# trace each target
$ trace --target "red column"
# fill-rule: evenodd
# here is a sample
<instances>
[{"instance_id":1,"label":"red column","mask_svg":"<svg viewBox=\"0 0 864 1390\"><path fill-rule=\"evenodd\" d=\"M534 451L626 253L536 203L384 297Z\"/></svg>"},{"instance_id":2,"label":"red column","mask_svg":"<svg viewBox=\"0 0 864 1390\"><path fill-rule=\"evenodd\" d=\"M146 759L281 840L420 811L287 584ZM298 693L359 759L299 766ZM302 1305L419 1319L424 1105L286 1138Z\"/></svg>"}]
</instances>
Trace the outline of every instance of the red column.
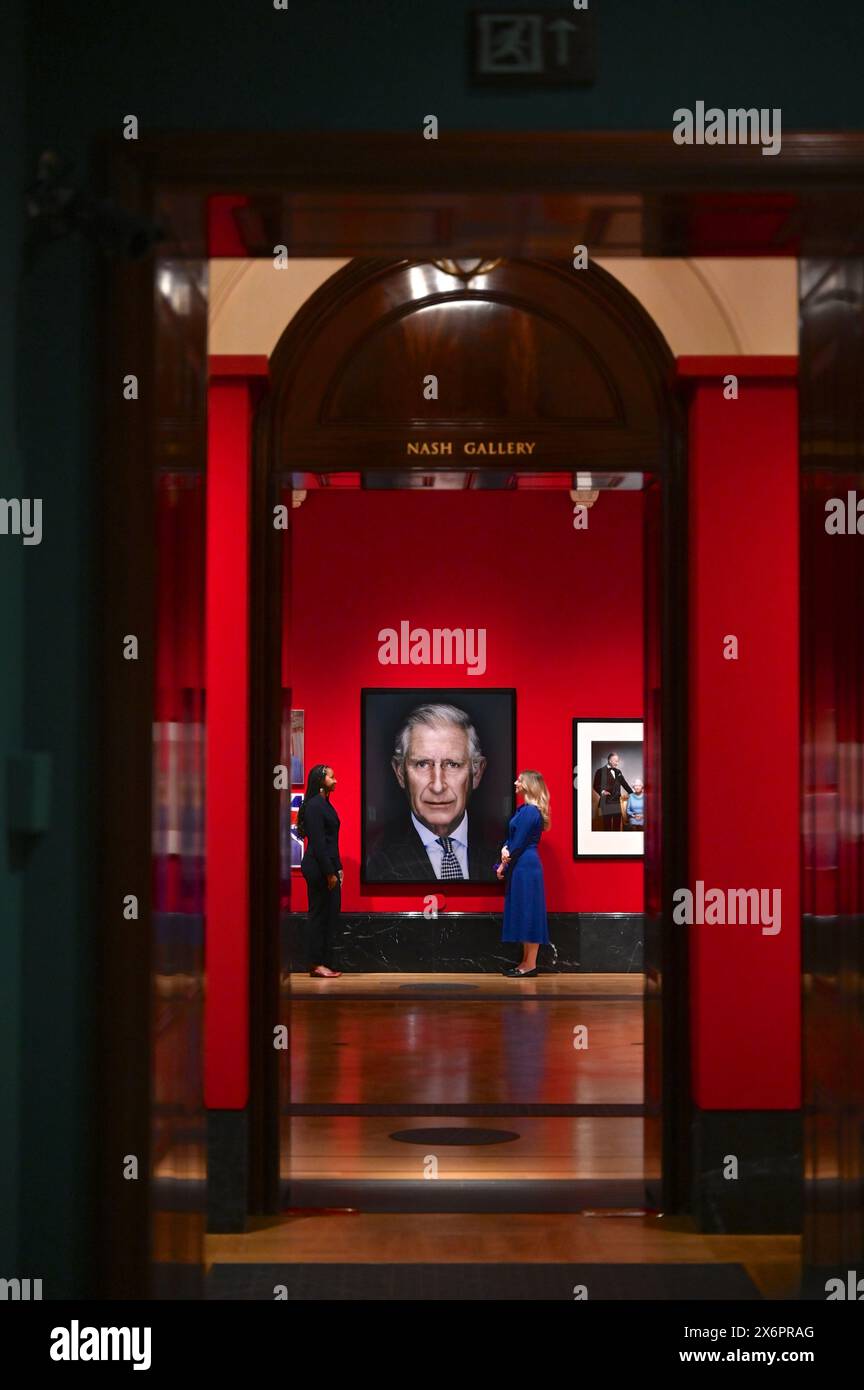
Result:
<instances>
[{"instance_id":1,"label":"red column","mask_svg":"<svg viewBox=\"0 0 864 1390\"><path fill-rule=\"evenodd\" d=\"M210 196L207 201L208 252L209 258L239 258L248 257L250 253L235 214L249 206L250 199L246 195L220 194Z\"/></svg>"},{"instance_id":2,"label":"red column","mask_svg":"<svg viewBox=\"0 0 864 1390\"><path fill-rule=\"evenodd\" d=\"M678 371L692 381L689 426L690 670L690 756L687 770L691 892L700 879L708 889L781 889L782 916L779 934L763 934L760 925L694 925L691 929L691 1016L694 1101L704 1109L786 1109L800 1106L800 1019L799 610L797 360L793 358L681 358ZM723 659L725 637L738 638L738 660ZM724 377L737 377L738 399L724 399Z\"/></svg>"},{"instance_id":3,"label":"red column","mask_svg":"<svg viewBox=\"0 0 864 1390\"><path fill-rule=\"evenodd\" d=\"M204 1077L205 1103L211 1109L242 1109L248 1101L249 885L249 665L251 433L255 399L267 374L267 358L213 357L209 363L205 631L206 810L205 969Z\"/></svg>"}]
</instances>

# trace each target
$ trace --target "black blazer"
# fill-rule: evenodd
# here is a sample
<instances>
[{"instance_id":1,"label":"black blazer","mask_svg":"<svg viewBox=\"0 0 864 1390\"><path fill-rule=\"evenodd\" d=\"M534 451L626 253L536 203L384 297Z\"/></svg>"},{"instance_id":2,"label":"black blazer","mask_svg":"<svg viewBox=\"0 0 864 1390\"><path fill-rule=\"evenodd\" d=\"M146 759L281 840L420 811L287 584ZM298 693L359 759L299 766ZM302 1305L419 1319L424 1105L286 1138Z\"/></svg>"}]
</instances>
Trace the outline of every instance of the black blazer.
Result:
<instances>
[{"instance_id":1,"label":"black blazer","mask_svg":"<svg viewBox=\"0 0 864 1390\"><path fill-rule=\"evenodd\" d=\"M632 788L628 783L619 769L612 769L608 764L595 772L593 782L593 789L600 797L599 814L616 815L621 813L620 799L622 788L626 790L628 794L632 794ZM607 797L603 797L601 792L605 789L611 794Z\"/></svg>"},{"instance_id":2,"label":"black blazer","mask_svg":"<svg viewBox=\"0 0 864 1390\"><path fill-rule=\"evenodd\" d=\"M367 855L365 877L367 881L379 882L448 883L452 886L461 880L437 880L429 857L411 820L405 823L390 827ZM507 836L502 836L500 842L484 840L475 828L469 832L468 859L469 879L460 881L480 881L497 882L494 866L500 856L500 848Z\"/></svg>"},{"instance_id":3,"label":"black blazer","mask_svg":"<svg viewBox=\"0 0 864 1390\"><path fill-rule=\"evenodd\" d=\"M327 797L320 793L306 801L304 808L304 826L307 839L307 845L301 867L304 872L319 872L325 875L336 874L342 867L338 843L340 818Z\"/></svg>"}]
</instances>

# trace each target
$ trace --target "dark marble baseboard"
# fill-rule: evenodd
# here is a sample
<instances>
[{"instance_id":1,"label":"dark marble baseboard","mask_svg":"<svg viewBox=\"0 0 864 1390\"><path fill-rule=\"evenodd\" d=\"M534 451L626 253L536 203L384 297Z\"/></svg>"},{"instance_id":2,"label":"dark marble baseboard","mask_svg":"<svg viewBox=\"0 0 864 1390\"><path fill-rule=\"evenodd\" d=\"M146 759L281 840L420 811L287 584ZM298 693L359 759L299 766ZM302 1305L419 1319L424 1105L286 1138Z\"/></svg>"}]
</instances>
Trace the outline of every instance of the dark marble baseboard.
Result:
<instances>
[{"instance_id":1,"label":"dark marble baseboard","mask_svg":"<svg viewBox=\"0 0 864 1390\"><path fill-rule=\"evenodd\" d=\"M387 972L470 973L499 973L502 967L519 959L520 947L500 941L502 918L500 913L454 913L427 920L422 913L346 913L336 945L336 965L345 973ZM641 914L551 913L548 926L553 945L541 947L538 962L541 970L562 973L640 973L643 967L643 918ZM282 921L283 960L286 969L307 970L306 914L284 914Z\"/></svg>"},{"instance_id":2,"label":"dark marble baseboard","mask_svg":"<svg viewBox=\"0 0 864 1390\"><path fill-rule=\"evenodd\" d=\"M615 1323L631 1327L631 1340L640 1336L641 1328L633 1328L632 1316L619 1314L616 1308L650 1300L649 1306L662 1302L755 1303L762 1297L743 1265L730 1263L696 1264L581 1263L517 1264L507 1260L493 1264L439 1262L430 1264L378 1262L284 1264L216 1262L208 1272L206 1299L214 1301L264 1301L272 1304L278 1292L292 1306L302 1302L329 1304L335 1302L391 1302L463 1304L472 1301L489 1303L530 1302L546 1311L556 1301L571 1303L570 1321L575 1288L584 1287L592 1309L592 1331L597 1327L598 1309L612 1303ZM645 1326L654 1334L659 1315L655 1311ZM683 1319L679 1311L674 1321L679 1328Z\"/></svg>"},{"instance_id":3,"label":"dark marble baseboard","mask_svg":"<svg viewBox=\"0 0 864 1390\"><path fill-rule=\"evenodd\" d=\"M241 1233L246 1230L248 1173L248 1133L247 1114L245 1110L222 1110L212 1109L207 1111L207 1180L206 1184L207 1228L208 1233Z\"/></svg>"},{"instance_id":4,"label":"dark marble baseboard","mask_svg":"<svg viewBox=\"0 0 864 1390\"><path fill-rule=\"evenodd\" d=\"M692 1212L700 1231L727 1234L800 1234L803 1217L803 1127L801 1111L752 1110L712 1111L694 1108L692 1123ZM737 1159L737 1178L724 1176L730 1155Z\"/></svg>"},{"instance_id":5,"label":"dark marble baseboard","mask_svg":"<svg viewBox=\"0 0 864 1390\"><path fill-rule=\"evenodd\" d=\"M151 1275L151 1298L173 1302L180 1301L199 1300L205 1298L206 1270L198 1265L163 1262L154 1262Z\"/></svg>"}]
</instances>

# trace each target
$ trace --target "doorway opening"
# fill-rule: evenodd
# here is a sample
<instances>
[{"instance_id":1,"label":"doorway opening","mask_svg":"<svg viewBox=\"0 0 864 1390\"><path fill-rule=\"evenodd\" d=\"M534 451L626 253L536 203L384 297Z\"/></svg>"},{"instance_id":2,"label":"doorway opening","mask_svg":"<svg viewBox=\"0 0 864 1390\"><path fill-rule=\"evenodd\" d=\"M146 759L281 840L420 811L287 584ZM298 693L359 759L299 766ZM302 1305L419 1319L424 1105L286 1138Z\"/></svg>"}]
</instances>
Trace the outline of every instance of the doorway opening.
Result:
<instances>
[{"instance_id":1,"label":"doorway opening","mask_svg":"<svg viewBox=\"0 0 864 1390\"><path fill-rule=\"evenodd\" d=\"M485 132L452 136L432 175L417 166L414 137L341 133L337 135L158 136L146 143L107 141L110 187L123 204L172 228L154 275L151 264L113 265L106 276L105 326L113 357L134 363L142 384L139 427L129 430L129 406L105 383L105 759L103 912L108 923L130 884L138 885L142 931L103 934L101 1020L106 1063L102 1118L102 1285L140 1297L148 1257L172 1264L180 1240L200 1253L204 1227L203 1176L217 1168L232 1178L230 1229L238 1230L247 1213L278 1209L278 1083L258 1025L278 1019L278 899L261 915L263 892L278 898L278 821L256 796L255 856L270 855L272 873L245 884L252 900L251 973L222 961L220 1014L201 1053L191 1020L184 1047L163 1048L161 1060L188 1070L190 1097L156 1134L152 1098L161 1095L153 1027L165 1013L152 1009L166 920L149 888L153 798L129 799L129 786L151 788L153 715L151 659L119 668L114 657L125 632L140 633L142 652L153 652L157 512L174 504L153 489L154 474L169 469L204 484L207 465L207 330L217 256L264 262L284 240L295 257L412 256L414 266L475 251L480 241L487 256L559 256L577 240L616 270L629 259L673 267L678 257L720 257L725 268L751 256L758 271L746 300L759 311L765 275L800 267L804 316L801 353L803 453L818 460L854 451L855 421L844 431L842 375L855 354L814 351L860 290L856 189L862 166L856 137L788 136L782 166L746 148L678 149L672 168L663 134L530 135L530 162L522 138ZM712 1202L711 1192L687 1181L692 1120L701 1118L690 1088L686 936L663 920L671 889L687 880L684 788L671 795L686 759L686 510L680 418L663 380L657 390L672 426L654 469L661 485L646 492L647 528L663 556L662 569L646 575L646 622L655 624L646 659L646 736L662 731L654 753L662 804L662 842L648 849L645 906L646 1129L662 1156L662 1206L669 1213ZM382 433L367 458L334 458L335 431L316 456L311 436L293 461L299 470L362 469L396 462L386 451L406 435L400 429ZM756 368L793 360L797 338L737 340L734 316L718 345L675 345L675 352L753 354ZM175 1147L181 1131L193 1138L181 1211L170 1185L160 1186L158 1156ZM120 1147L147 1156L150 1183L125 1184L118 1204L114 1156ZM274 728L254 727L247 764L256 778L279 745L278 690ZM258 714L279 655L264 653L259 640L251 656ZM772 1149L791 1173L796 1141L770 1129ZM198 945L191 972L184 943L179 969L204 991ZM238 1007L221 1007L237 979ZM719 1124L738 1122L732 1112L710 1112ZM189 805L194 809L198 772L189 778ZM208 1013L214 996L212 962L208 964ZM705 1155L696 1152L693 1172L705 1175ZM256 595L263 547L255 545ZM808 1180L806 1202L812 1207L817 1184ZM194 1222L189 1220L190 1192L196 1183ZM689 317L689 292L677 301ZM265 405L258 428L270 431ZM820 1092L815 1123L825 1120ZM179 1024L193 1011L172 1010ZM254 614L260 640L262 606Z\"/></svg>"},{"instance_id":2,"label":"doorway opening","mask_svg":"<svg viewBox=\"0 0 864 1390\"><path fill-rule=\"evenodd\" d=\"M591 783L615 745L634 791L645 779L642 736L644 495L641 488L592 488L578 504L573 475L480 472L362 477L278 478L281 499L301 493L291 515L292 584L284 590L283 630L292 683L283 689L283 766L293 756L298 783L282 796L282 1018L290 1038L290 1061L280 1097L282 1202L291 1208L355 1206L365 1210L580 1210L587 1206L644 1208L643 961L643 835L627 811L616 820L620 844L601 825ZM467 801L466 881L437 879L435 863L407 860L410 819L429 810L400 788L390 762L399 726L415 707L433 705L466 711L478 736L484 776ZM514 806L513 779L523 766L541 770L552 793L552 823L541 844L551 942L539 950L540 977L518 982L501 974L520 949L500 942L504 888L492 875ZM343 973L337 981L309 979L305 885L295 863L303 848L291 834L305 769L322 762L334 767L345 878L335 964ZM581 772L594 815L579 833L580 791L572 755L575 725L593 763ZM598 675L614 661L617 698L602 706ZM463 805L468 788L443 782L432 793ZM448 633L444 655L464 661L434 661L436 634ZM621 567L604 576L605 556L619 544ZM594 574L601 591L578 620ZM586 857L599 842L609 857Z\"/></svg>"}]
</instances>

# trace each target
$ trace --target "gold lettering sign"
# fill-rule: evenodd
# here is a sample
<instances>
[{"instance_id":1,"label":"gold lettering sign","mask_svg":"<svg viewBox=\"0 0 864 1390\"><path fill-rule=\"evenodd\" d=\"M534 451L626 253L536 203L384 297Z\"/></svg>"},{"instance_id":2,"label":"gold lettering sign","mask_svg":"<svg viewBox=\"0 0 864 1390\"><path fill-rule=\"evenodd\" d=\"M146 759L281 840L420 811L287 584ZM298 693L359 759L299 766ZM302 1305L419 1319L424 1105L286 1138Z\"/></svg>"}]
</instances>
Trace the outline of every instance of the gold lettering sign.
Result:
<instances>
[{"instance_id":1,"label":"gold lettering sign","mask_svg":"<svg viewBox=\"0 0 864 1390\"><path fill-rule=\"evenodd\" d=\"M536 441L495 440L491 441L475 440L467 440L462 442L461 451L463 455L472 457L477 456L531 456L536 448ZM406 442L406 454L410 456L453 456L454 450L453 441L437 440Z\"/></svg>"}]
</instances>

